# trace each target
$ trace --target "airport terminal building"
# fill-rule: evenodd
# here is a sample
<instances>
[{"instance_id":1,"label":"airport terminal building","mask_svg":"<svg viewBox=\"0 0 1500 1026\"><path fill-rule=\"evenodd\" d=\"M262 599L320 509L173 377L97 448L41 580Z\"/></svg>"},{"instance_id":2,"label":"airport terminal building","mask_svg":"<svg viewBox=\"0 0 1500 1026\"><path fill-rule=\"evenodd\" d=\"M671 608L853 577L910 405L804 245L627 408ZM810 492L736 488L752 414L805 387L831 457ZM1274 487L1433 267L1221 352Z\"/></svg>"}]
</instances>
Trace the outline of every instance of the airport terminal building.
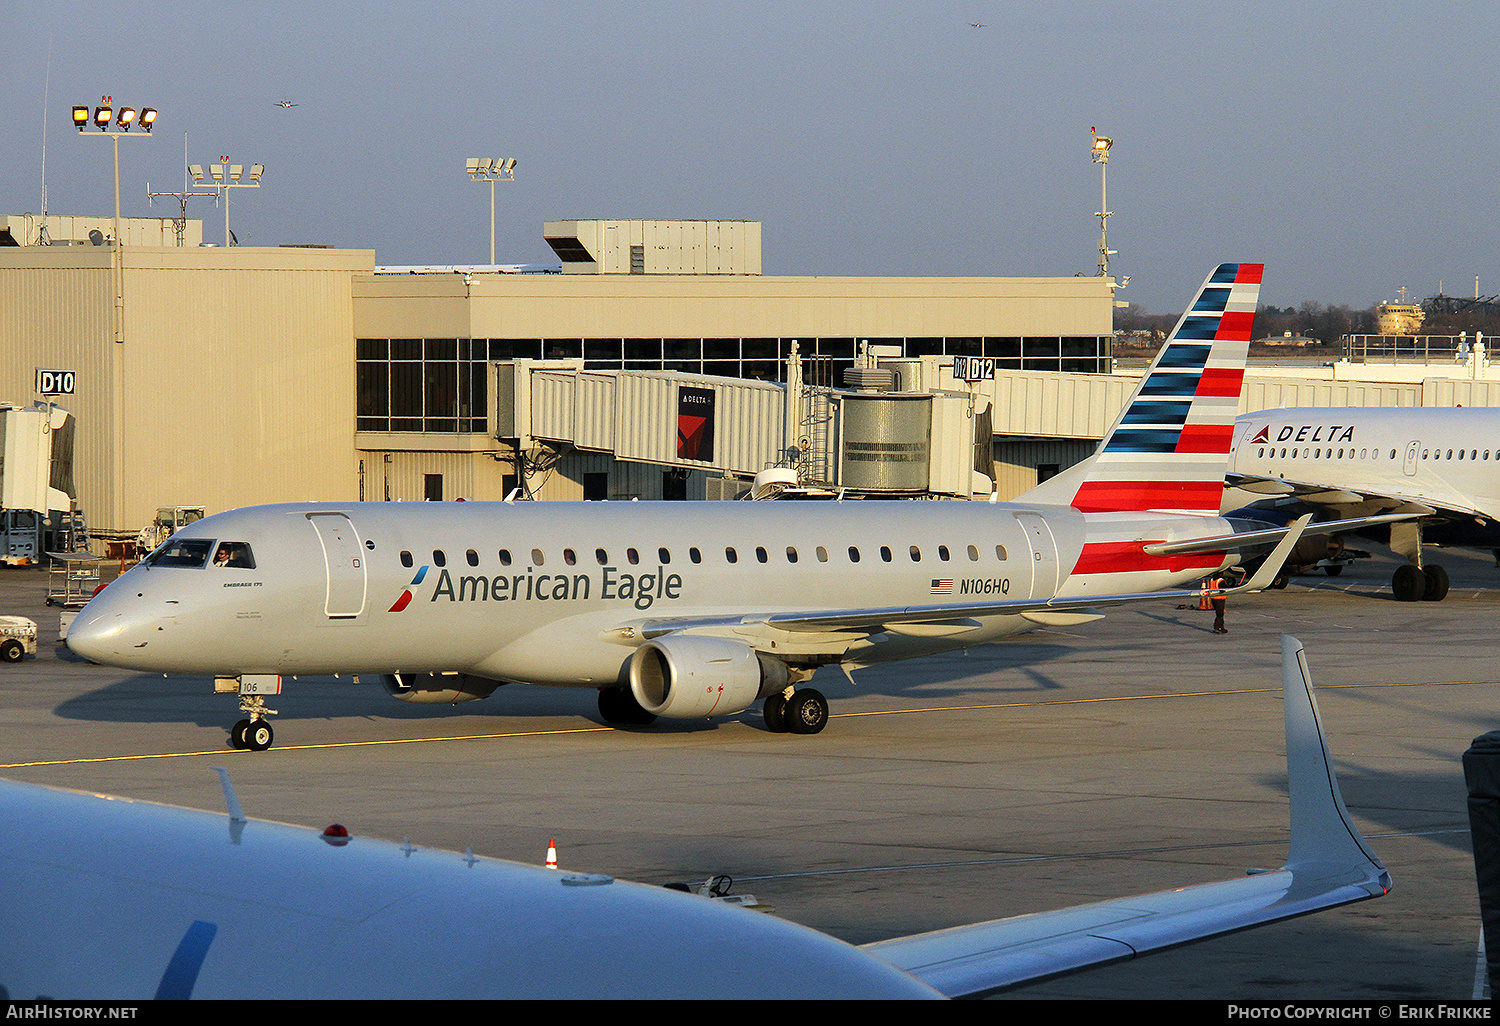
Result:
<instances>
[{"instance_id":1,"label":"airport terminal building","mask_svg":"<svg viewBox=\"0 0 1500 1026\"><path fill-rule=\"evenodd\" d=\"M558 221L543 227L560 263L551 267L380 267L373 251L308 247L236 248L161 245L171 221L131 220L121 227L126 245L98 244L100 218L58 218L48 245L24 245L33 225L0 238L0 290L0 400L51 400L75 413L77 498L97 536L134 535L162 505L202 504L211 512L255 503L320 499L499 499L519 486L536 498L692 498L728 496L800 444L803 475L839 485L839 408L847 371L865 363L876 373L855 377L864 393L932 392L935 370L959 355L1054 378L1110 371L1113 292L1101 278L856 278L763 276L757 222ZM678 446L683 396L707 405L711 444L687 451ZM972 424L966 424L947 494L971 494ZM974 411L960 384L945 423L973 420ZM907 410L905 430L930 431L938 413ZM923 491L909 473L894 492ZM931 451L949 450L942 423Z\"/></svg>"}]
</instances>

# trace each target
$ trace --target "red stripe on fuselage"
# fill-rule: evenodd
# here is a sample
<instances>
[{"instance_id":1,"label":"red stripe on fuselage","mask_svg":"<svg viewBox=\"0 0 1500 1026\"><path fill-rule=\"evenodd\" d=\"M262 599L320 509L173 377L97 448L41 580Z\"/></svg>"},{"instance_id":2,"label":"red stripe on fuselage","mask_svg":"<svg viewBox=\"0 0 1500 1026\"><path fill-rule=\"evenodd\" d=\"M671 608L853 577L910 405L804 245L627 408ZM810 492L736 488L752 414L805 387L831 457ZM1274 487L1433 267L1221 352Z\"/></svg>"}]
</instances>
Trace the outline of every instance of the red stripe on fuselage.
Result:
<instances>
[{"instance_id":1,"label":"red stripe on fuselage","mask_svg":"<svg viewBox=\"0 0 1500 1026\"><path fill-rule=\"evenodd\" d=\"M1142 511L1156 509L1197 511L1218 514L1223 492L1222 478L1211 481L1085 481L1070 505L1084 512Z\"/></svg>"},{"instance_id":2,"label":"red stripe on fuselage","mask_svg":"<svg viewBox=\"0 0 1500 1026\"><path fill-rule=\"evenodd\" d=\"M1072 573L1077 574L1123 573L1162 570L1173 572L1194 569L1209 571L1221 568L1226 553L1199 553L1174 556L1150 556L1143 551L1143 546L1149 542L1132 542L1106 542L1085 544Z\"/></svg>"}]
</instances>

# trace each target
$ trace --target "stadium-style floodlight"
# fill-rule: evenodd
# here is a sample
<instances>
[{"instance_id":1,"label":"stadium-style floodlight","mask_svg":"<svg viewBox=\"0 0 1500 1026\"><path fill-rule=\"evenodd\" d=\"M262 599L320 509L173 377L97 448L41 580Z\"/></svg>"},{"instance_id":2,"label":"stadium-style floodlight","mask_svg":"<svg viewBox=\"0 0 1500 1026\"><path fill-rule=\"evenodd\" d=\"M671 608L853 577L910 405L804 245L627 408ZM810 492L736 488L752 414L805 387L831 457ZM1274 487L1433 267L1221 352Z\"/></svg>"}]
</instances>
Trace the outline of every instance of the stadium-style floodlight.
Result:
<instances>
[{"instance_id":1,"label":"stadium-style floodlight","mask_svg":"<svg viewBox=\"0 0 1500 1026\"><path fill-rule=\"evenodd\" d=\"M247 175L243 164L230 164L228 155L219 157L220 162L209 166L206 180L203 165L190 163L187 168L195 186L206 184L222 190L225 215L225 247L234 245L234 237L230 230L228 192L229 188L259 188L266 167L260 163L251 164Z\"/></svg>"},{"instance_id":2,"label":"stadium-style floodlight","mask_svg":"<svg viewBox=\"0 0 1500 1026\"><path fill-rule=\"evenodd\" d=\"M473 181L488 182L490 189L490 265L495 265L495 197L494 186L497 181L514 181L515 169L517 162L516 158L466 158L466 172Z\"/></svg>"},{"instance_id":3,"label":"stadium-style floodlight","mask_svg":"<svg viewBox=\"0 0 1500 1026\"><path fill-rule=\"evenodd\" d=\"M1108 210L1106 198L1106 178L1109 153L1113 143L1111 138L1098 135L1097 129L1093 127L1092 161L1101 166L1101 210L1094 215L1100 218L1101 238L1099 247L1098 276L1108 277L1109 257L1116 254L1107 247L1107 219L1113 213Z\"/></svg>"},{"instance_id":4,"label":"stadium-style floodlight","mask_svg":"<svg viewBox=\"0 0 1500 1026\"><path fill-rule=\"evenodd\" d=\"M115 298L114 330L116 343L124 342L123 291L123 269L120 252L121 243L119 165L119 139L127 134L134 124L144 124L146 132L135 137L147 137L158 113L154 108L138 108L122 105L116 114L112 96L102 96L98 106L94 107L91 119L88 106L74 105L72 113L73 123L81 132L90 121L100 130L101 136L112 139L115 195L113 232L114 243L112 260Z\"/></svg>"}]
</instances>

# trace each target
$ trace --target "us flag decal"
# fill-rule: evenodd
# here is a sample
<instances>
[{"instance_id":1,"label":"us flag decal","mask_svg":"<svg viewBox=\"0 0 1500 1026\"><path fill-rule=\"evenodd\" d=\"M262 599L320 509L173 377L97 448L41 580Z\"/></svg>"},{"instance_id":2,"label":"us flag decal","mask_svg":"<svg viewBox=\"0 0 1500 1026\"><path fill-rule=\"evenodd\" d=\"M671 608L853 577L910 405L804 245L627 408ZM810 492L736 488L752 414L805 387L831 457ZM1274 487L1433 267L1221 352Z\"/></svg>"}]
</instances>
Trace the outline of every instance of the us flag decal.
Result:
<instances>
[{"instance_id":1,"label":"us flag decal","mask_svg":"<svg viewBox=\"0 0 1500 1026\"><path fill-rule=\"evenodd\" d=\"M951 595L953 590L954 579L931 579L930 595Z\"/></svg>"}]
</instances>

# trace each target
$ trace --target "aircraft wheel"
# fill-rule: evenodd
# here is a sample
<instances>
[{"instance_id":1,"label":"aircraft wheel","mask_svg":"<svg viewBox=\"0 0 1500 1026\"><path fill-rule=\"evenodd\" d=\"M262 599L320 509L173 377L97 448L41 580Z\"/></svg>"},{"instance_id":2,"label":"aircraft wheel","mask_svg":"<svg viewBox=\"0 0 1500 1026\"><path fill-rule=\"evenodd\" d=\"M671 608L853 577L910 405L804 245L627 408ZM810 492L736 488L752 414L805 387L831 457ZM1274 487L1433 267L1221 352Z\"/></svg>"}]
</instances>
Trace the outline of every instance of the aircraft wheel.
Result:
<instances>
[{"instance_id":1,"label":"aircraft wheel","mask_svg":"<svg viewBox=\"0 0 1500 1026\"><path fill-rule=\"evenodd\" d=\"M242 719L234 724L231 730L230 740L233 747L237 749L246 749L248 746L246 740L246 734L251 724L251 720L247 719Z\"/></svg>"},{"instance_id":2,"label":"aircraft wheel","mask_svg":"<svg viewBox=\"0 0 1500 1026\"><path fill-rule=\"evenodd\" d=\"M1423 569L1423 573L1425 586L1422 599L1428 601L1442 601L1446 596L1449 590L1449 578L1445 569L1440 566L1428 566Z\"/></svg>"},{"instance_id":3,"label":"aircraft wheel","mask_svg":"<svg viewBox=\"0 0 1500 1026\"><path fill-rule=\"evenodd\" d=\"M1287 587L1289 580L1288 575L1284 573L1276 576L1268 586L1269 589L1276 590L1283 590Z\"/></svg>"},{"instance_id":4,"label":"aircraft wheel","mask_svg":"<svg viewBox=\"0 0 1500 1026\"><path fill-rule=\"evenodd\" d=\"M251 722L244 735L246 748L253 751L266 751L273 745L274 733L269 723L261 718Z\"/></svg>"},{"instance_id":5,"label":"aircraft wheel","mask_svg":"<svg viewBox=\"0 0 1500 1026\"><path fill-rule=\"evenodd\" d=\"M1427 580L1422 571L1414 565L1408 564L1400 567L1395 571L1392 581L1392 589L1398 601L1408 602L1419 600L1424 596L1427 588Z\"/></svg>"},{"instance_id":6,"label":"aircraft wheel","mask_svg":"<svg viewBox=\"0 0 1500 1026\"><path fill-rule=\"evenodd\" d=\"M786 732L790 729L785 718L786 700L782 694L777 693L767 697L763 705L763 713L766 729L771 732Z\"/></svg>"},{"instance_id":7,"label":"aircraft wheel","mask_svg":"<svg viewBox=\"0 0 1500 1026\"><path fill-rule=\"evenodd\" d=\"M601 715L608 723L634 725L649 725L657 719L656 715L648 712L639 705L629 688L607 687L599 690L599 707Z\"/></svg>"},{"instance_id":8,"label":"aircraft wheel","mask_svg":"<svg viewBox=\"0 0 1500 1026\"><path fill-rule=\"evenodd\" d=\"M1326 574L1331 577L1340 575L1343 569L1343 565L1332 565L1325 568Z\"/></svg>"},{"instance_id":9,"label":"aircraft wheel","mask_svg":"<svg viewBox=\"0 0 1500 1026\"><path fill-rule=\"evenodd\" d=\"M828 717L828 704L823 695L815 689L809 688L795 691L790 699L786 700L783 713L787 729L792 733L809 735L819 733L826 725Z\"/></svg>"},{"instance_id":10,"label":"aircraft wheel","mask_svg":"<svg viewBox=\"0 0 1500 1026\"><path fill-rule=\"evenodd\" d=\"M20 662L24 655L24 647L20 641L13 639L8 639L0 645L0 660L7 662Z\"/></svg>"}]
</instances>

